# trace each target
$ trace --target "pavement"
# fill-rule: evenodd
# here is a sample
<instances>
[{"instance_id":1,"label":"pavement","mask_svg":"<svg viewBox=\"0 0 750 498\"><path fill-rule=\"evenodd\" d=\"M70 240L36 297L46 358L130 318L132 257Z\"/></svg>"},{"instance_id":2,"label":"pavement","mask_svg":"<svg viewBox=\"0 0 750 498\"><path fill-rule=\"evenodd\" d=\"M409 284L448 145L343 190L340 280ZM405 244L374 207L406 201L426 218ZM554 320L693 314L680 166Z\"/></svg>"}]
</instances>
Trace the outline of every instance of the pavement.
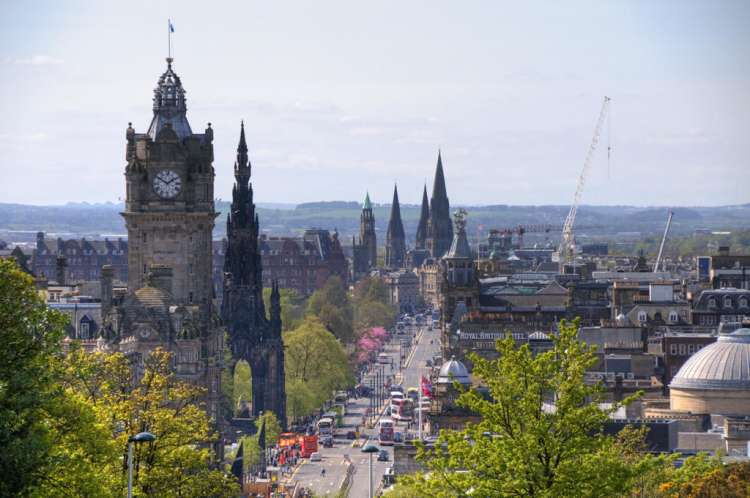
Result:
<instances>
[{"instance_id":1,"label":"pavement","mask_svg":"<svg viewBox=\"0 0 750 498\"><path fill-rule=\"evenodd\" d=\"M359 442L345 439L346 432L356 430L357 426L361 426L363 417L370 406L370 398L350 398L348 404L342 427L337 429L333 448L319 448L322 458L321 462L311 462L307 458L294 472L291 479L300 483L303 487L310 488L316 496L333 496L339 491L347 475L347 469L350 464L354 467L348 497L353 498L367 498L369 479L369 455L361 453L360 446L368 437L377 445L376 429L362 429L362 438ZM393 382L400 381L405 390L409 387L419 387L420 376L427 373L426 361L439 352L439 332L437 328L431 331L414 327L408 332L414 334L413 347L406 356L404 368L399 371L399 344L401 336L395 336L394 340L386 346L385 352L393 358L393 370L390 365L382 365L383 375L391 377ZM388 452L389 458L387 462L376 461L377 453L373 457L373 487L377 489L387 468L393 465L393 451L391 446L381 446ZM396 431L406 432L406 425L401 423L396 426ZM364 380L365 384L375 378L366 375Z\"/></svg>"}]
</instances>

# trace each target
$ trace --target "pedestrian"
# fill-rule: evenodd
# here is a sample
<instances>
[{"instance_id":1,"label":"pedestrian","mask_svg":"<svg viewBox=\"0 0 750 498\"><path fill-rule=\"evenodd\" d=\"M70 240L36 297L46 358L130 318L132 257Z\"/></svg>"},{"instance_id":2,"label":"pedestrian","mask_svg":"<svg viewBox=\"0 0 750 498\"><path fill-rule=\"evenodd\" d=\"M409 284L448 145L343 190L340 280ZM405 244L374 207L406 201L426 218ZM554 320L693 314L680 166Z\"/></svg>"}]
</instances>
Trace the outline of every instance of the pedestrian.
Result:
<instances>
[{"instance_id":1,"label":"pedestrian","mask_svg":"<svg viewBox=\"0 0 750 498\"><path fill-rule=\"evenodd\" d=\"M325 468L322 468L321 471L321 476L325 477Z\"/></svg>"}]
</instances>

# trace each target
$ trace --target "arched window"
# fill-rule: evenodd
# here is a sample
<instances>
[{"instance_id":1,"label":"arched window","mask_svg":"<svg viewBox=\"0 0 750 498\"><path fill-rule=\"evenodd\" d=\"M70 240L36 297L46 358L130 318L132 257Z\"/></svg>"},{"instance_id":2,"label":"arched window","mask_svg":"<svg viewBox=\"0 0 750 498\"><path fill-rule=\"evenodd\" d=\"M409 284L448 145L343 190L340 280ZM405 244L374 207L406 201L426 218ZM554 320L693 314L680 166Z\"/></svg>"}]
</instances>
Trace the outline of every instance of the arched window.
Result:
<instances>
[{"instance_id":1,"label":"arched window","mask_svg":"<svg viewBox=\"0 0 750 498\"><path fill-rule=\"evenodd\" d=\"M80 320L79 325L78 334L78 338L83 340L90 339L93 331L92 320L86 315Z\"/></svg>"},{"instance_id":2,"label":"arched window","mask_svg":"<svg viewBox=\"0 0 750 498\"><path fill-rule=\"evenodd\" d=\"M717 303L716 298L712 297L708 299L708 307L711 308L715 308L717 307Z\"/></svg>"},{"instance_id":3,"label":"arched window","mask_svg":"<svg viewBox=\"0 0 750 498\"><path fill-rule=\"evenodd\" d=\"M740 308L747 308L748 306L748 298L744 296L741 296L738 302Z\"/></svg>"},{"instance_id":4,"label":"arched window","mask_svg":"<svg viewBox=\"0 0 750 498\"><path fill-rule=\"evenodd\" d=\"M640 323L644 323L646 322L648 317L646 312L644 311L639 311L638 314L638 320Z\"/></svg>"},{"instance_id":5,"label":"arched window","mask_svg":"<svg viewBox=\"0 0 750 498\"><path fill-rule=\"evenodd\" d=\"M678 321L678 313L674 310L670 310L668 317L669 322L672 323L677 323Z\"/></svg>"}]
</instances>

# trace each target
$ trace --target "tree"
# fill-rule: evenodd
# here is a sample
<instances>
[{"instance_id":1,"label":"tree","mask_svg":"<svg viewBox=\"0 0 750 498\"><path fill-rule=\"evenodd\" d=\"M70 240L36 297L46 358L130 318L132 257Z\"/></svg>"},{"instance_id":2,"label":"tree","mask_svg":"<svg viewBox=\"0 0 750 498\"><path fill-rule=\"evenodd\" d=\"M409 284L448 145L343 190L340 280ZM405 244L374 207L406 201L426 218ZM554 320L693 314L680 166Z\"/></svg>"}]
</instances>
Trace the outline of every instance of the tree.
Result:
<instances>
[{"instance_id":1,"label":"tree","mask_svg":"<svg viewBox=\"0 0 750 498\"><path fill-rule=\"evenodd\" d=\"M623 458L615 440L602 434L602 428L610 413L618 406L603 410L598 404L602 399L602 387L585 383L584 373L597 362L593 352L577 339L578 323L562 322L552 350L533 357L527 344L517 348L512 337L497 342L498 360L485 360L472 353L473 375L488 387L489 400L474 388L461 393L457 405L481 416L481 423L469 424L461 431L442 430L433 448L419 448L418 457L430 472L405 479L407 484L426 496L485 496L580 497L611 496L627 492L641 469Z\"/></svg>"},{"instance_id":2,"label":"tree","mask_svg":"<svg viewBox=\"0 0 750 498\"><path fill-rule=\"evenodd\" d=\"M278 442L280 434L282 433L282 428L278 419L274 413L270 411L265 411L256 419L255 424L257 429L260 430L262 424L265 423L265 441L267 447L273 446Z\"/></svg>"},{"instance_id":3,"label":"tree","mask_svg":"<svg viewBox=\"0 0 750 498\"><path fill-rule=\"evenodd\" d=\"M287 389L287 405L290 409L290 415L297 417L309 414L320 406L336 390L351 386L353 380L345 352L341 344L316 316L308 316L299 327L284 334L286 383Z\"/></svg>"},{"instance_id":4,"label":"tree","mask_svg":"<svg viewBox=\"0 0 750 498\"><path fill-rule=\"evenodd\" d=\"M112 473L119 486L115 494L120 496L124 491L124 484L121 459L126 450L128 436L147 430L157 436L156 442L136 446L134 457L135 487L139 496L180 497L232 497L238 493L237 483L230 477L218 470L212 470L213 454L209 446L217 436L210 430L210 422L203 403L205 389L178 380L170 368L170 353L157 349L143 360L142 375L134 380L129 358L122 354L88 353L74 347L66 357L63 384L68 394L92 406L95 418L105 424L112 442L119 454L100 470L101 474Z\"/></svg>"},{"instance_id":5,"label":"tree","mask_svg":"<svg viewBox=\"0 0 750 498\"><path fill-rule=\"evenodd\" d=\"M252 374L249 364L243 360L239 360L234 367L233 380L234 410L236 414L242 409L241 402L252 402Z\"/></svg>"},{"instance_id":6,"label":"tree","mask_svg":"<svg viewBox=\"0 0 750 498\"><path fill-rule=\"evenodd\" d=\"M347 291L339 277L333 275L326 282L322 288L315 291L308 300L307 314L317 316L323 324L327 328L341 341L348 344L354 341L353 326L353 309Z\"/></svg>"},{"instance_id":7,"label":"tree","mask_svg":"<svg viewBox=\"0 0 750 498\"><path fill-rule=\"evenodd\" d=\"M356 284L353 294L354 320L354 328L359 334L373 327L382 327L389 329L395 325L397 314L396 308L389 303L389 295L388 290L384 282L380 278L365 277Z\"/></svg>"},{"instance_id":8,"label":"tree","mask_svg":"<svg viewBox=\"0 0 750 498\"><path fill-rule=\"evenodd\" d=\"M64 316L47 308L36 292L31 277L25 273L11 260L0 260L0 368L0 455L0 496L14 496L24 494L44 479L52 463L50 451L54 443L52 431L47 423L49 413L53 411L60 397L60 393L55 384L54 371L50 366L54 356L59 354L59 342L62 338L66 320Z\"/></svg>"}]
</instances>

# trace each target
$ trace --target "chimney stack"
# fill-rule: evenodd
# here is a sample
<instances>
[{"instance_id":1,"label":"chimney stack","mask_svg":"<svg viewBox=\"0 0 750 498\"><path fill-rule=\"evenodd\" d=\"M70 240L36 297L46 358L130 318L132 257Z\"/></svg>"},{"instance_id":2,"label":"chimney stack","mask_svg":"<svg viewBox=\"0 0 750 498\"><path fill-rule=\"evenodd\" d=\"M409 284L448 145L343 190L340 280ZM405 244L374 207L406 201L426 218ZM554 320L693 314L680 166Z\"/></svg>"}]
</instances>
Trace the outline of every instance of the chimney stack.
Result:
<instances>
[{"instance_id":1,"label":"chimney stack","mask_svg":"<svg viewBox=\"0 0 750 498\"><path fill-rule=\"evenodd\" d=\"M58 285L62 286L66 285L66 272L68 264L67 263L67 259L63 256L58 256L56 262L56 278Z\"/></svg>"},{"instance_id":2,"label":"chimney stack","mask_svg":"<svg viewBox=\"0 0 750 498\"><path fill-rule=\"evenodd\" d=\"M112 306L113 296L113 281L114 273L112 265L103 265L101 269L100 279L101 291L101 304L102 316L106 315Z\"/></svg>"}]
</instances>

